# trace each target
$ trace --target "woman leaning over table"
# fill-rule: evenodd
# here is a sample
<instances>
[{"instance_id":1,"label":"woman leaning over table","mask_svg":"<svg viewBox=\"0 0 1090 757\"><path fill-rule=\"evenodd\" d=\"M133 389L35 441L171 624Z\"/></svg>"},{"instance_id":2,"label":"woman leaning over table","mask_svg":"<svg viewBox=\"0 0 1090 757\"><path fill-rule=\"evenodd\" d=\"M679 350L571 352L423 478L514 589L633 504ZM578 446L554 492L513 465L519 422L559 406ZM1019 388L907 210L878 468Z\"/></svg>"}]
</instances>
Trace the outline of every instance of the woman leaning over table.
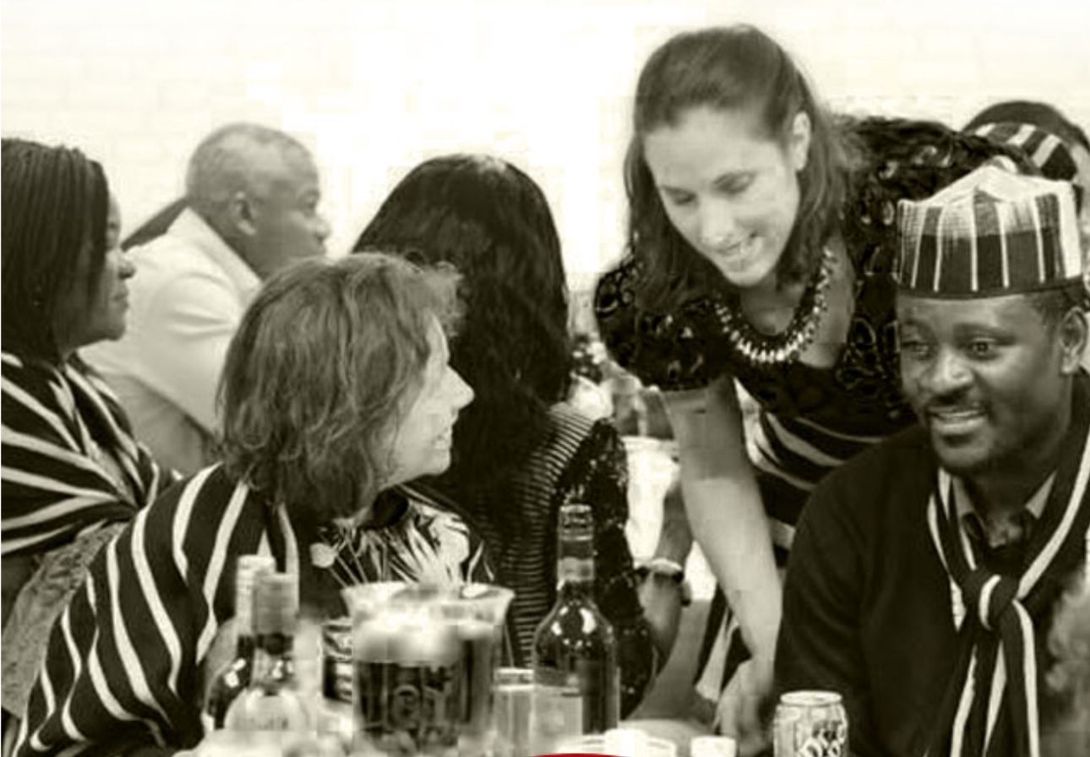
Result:
<instances>
[{"instance_id":1,"label":"woman leaning over table","mask_svg":"<svg viewBox=\"0 0 1090 757\"><path fill-rule=\"evenodd\" d=\"M455 315L454 273L422 269L386 255L359 255L339 260L313 259L289 267L268 280L249 307L229 348L221 384L224 460L179 483L134 519L91 564L87 580L49 636L49 654L31 693L16 753L28 756L86 749L109 754L165 754L199 745L205 737L199 715L204 681L215 671L210 652L232 631L234 566L238 555L271 553L281 570L297 573L301 612L315 621L346 614L340 591L346 585L387 580L454 584L491 578L482 543L459 515L405 484L421 476L439 473L449 465L451 430L458 413L474 395L449 364L445 331Z\"/></svg>"},{"instance_id":2,"label":"woman leaning over table","mask_svg":"<svg viewBox=\"0 0 1090 757\"><path fill-rule=\"evenodd\" d=\"M603 338L615 359L645 382L662 388L680 451L682 488L691 525L719 583L701 655L697 691L715 701L720 731L740 737L742 754L754 753L763 743L761 710L771 686L773 649L780 620L781 589L776 568L787 558L795 524L812 484L850 456L913 420L898 387L892 284L887 276L895 245L895 209L898 199L924 197L993 156L1007 155L1029 169L1023 153L928 122L871 118L834 120L822 107L791 57L761 30L742 25L680 34L661 46L646 63L636 89L633 136L625 166L630 218L628 255L598 283L595 306ZM751 438L745 438L735 381L742 385L761 407Z\"/></svg>"},{"instance_id":3,"label":"woman leaning over table","mask_svg":"<svg viewBox=\"0 0 1090 757\"><path fill-rule=\"evenodd\" d=\"M102 340L119 338L125 332L127 308L126 280L135 272L118 246L120 215L101 166L73 148L48 146L22 139L2 140L2 421L2 521L3 633L2 637L4 737L10 739L9 716L21 717L50 626L82 580L89 561L106 542L173 480L173 474L160 468L133 438L128 420L110 389L80 358L78 349Z\"/></svg>"}]
</instances>

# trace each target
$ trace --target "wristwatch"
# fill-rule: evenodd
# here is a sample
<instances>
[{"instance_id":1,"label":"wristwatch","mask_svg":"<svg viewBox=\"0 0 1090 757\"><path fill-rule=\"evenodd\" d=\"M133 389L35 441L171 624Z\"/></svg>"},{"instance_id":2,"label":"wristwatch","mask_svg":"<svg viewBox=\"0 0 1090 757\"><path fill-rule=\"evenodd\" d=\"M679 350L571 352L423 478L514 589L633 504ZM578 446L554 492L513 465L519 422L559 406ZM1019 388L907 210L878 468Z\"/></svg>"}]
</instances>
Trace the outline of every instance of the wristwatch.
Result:
<instances>
[{"instance_id":1,"label":"wristwatch","mask_svg":"<svg viewBox=\"0 0 1090 757\"><path fill-rule=\"evenodd\" d=\"M670 580L681 589L681 606L689 606L692 601L691 585L686 578L684 567L679 563L666 557L655 557L636 565L637 575L643 580L652 575Z\"/></svg>"}]
</instances>

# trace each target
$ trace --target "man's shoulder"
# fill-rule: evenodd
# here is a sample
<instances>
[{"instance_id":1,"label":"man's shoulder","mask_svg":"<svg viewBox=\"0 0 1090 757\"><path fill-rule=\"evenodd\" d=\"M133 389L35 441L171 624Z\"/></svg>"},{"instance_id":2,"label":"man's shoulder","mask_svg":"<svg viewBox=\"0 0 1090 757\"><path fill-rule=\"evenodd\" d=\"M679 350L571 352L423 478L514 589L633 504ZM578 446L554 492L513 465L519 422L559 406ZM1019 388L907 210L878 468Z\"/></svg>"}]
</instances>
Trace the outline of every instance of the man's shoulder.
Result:
<instances>
[{"instance_id":1,"label":"man's shoulder","mask_svg":"<svg viewBox=\"0 0 1090 757\"><path fill-rule=\"evenodd\" d=\"M174 281L181 277L191 276L200 277L210 276L220 278L226 275L218 265L209 257L201 246L192 240L176 235L167 233L131 250L129 254L137 270L137 274L130 285L136 287Z\"/></svg>"},{"instance_id":2,"label":"man's shoulder","mask_svg":"<svg viewBox=\"0 0 1090 757\"><path fill-rule=\"evenodd\" d=\"M856 520L879 518L891 512L904 512L903 502L917 499L929 490L935 464L926 431L922 427L914 426L879 442L845 463L823 480L814 491L806 511L816 515L833 513Z\"/></svg>"}]
</instances>

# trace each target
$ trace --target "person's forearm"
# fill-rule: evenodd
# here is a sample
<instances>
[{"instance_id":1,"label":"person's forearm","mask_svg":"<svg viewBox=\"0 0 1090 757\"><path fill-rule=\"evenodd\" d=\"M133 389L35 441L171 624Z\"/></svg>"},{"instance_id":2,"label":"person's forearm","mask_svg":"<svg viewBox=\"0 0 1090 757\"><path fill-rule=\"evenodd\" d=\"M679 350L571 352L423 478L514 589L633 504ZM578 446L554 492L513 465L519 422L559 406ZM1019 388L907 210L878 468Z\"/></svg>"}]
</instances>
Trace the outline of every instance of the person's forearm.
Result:
<instances>
[{"instance_id":1,"label":"person's forearm","mask_svg":"<svg viewBox=\"0 0 1090 757\"><path fill-rule=\"evenodd\" d=\"M685 509L680 487L672 486L665 496L663 506L664 516L659 538L653 556L668 559L684 567L692 548L693 536Z\"/></svg>"},{"instance_id":2,"label":"person's forearm","mask_svg":"<svg viewBox=\"0 0 1090 757\"><path fill-rule=\"evenodd\" d=\"M653 642L660 655L663 665L669 657L676 639L679 628L682 609L681 594L681 587L671 579L651 575L644 579L639 590L640 603L644 610L644 616L647 621Z\"/></svg>"},{"instance_id":3,"label":"person's forearm","mask_svg":"<svg viewBox=\"0 0 1090 757\"><path fill-rule=\"evenodd\" d=\"M685 469L683 462L682 489L691 529L732 609L737 615L744 639L754 657L762 663L770 664L780 623L782 590L773 556L767 520L755 484L719 476L705 478Z\"/></svg>"}]
</instances>

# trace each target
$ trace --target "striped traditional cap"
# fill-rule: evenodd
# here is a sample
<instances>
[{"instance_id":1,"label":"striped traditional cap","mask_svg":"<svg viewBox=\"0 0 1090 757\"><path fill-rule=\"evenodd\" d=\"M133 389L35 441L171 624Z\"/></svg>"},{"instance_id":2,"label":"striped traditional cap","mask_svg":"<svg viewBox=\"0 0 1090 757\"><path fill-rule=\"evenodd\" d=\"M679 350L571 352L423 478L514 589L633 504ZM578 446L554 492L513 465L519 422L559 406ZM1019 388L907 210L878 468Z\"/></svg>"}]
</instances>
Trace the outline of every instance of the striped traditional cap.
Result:
<instances>
[{"instance_id":1,"label":"striped traditional cap","mask_svg":"<svg viewBox=\"0 0 1090 757\"><path fill-rule=\"evenodd\" d=\"M1078 169L1069 149L1059 136L1034 125L1015 122L985 123L973 129L971 133L985 137L995 142L1012 145L1021 148L1047 179L1071 181L1077 176Z\"/></svg>"},{"instance_id":2,"label":"striped traditional cap","mask_svg":"<svg viewBox=\"0 0 1090 757\"><path fill-rule=\"evenodd\" d=\"M902 290L950 298L983 297L1053 288L1082 278L1084 271L1072 186L1068 183L1014 173L994 164L985 164L924 201L901 200L898 210L900 242L894 275Z\"/></svg>"}]
</instances>

